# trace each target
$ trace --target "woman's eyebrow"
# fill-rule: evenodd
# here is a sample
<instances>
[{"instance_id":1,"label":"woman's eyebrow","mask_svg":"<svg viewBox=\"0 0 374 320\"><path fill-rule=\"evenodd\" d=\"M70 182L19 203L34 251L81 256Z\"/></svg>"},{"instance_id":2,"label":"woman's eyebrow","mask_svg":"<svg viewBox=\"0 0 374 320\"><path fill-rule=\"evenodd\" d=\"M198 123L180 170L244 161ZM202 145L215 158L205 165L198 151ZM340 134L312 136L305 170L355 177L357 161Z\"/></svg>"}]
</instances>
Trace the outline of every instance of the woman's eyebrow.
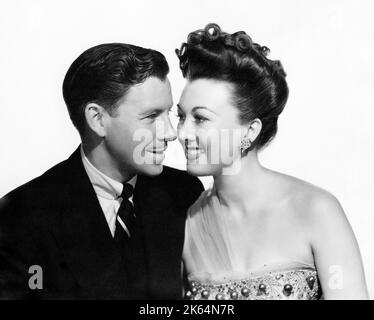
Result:
<instances>
[{"instance_id":1,"label":"woman's eyebrow","mask_svg":"<svg viewBox=\"0 0 374 320\"><path fill-rule=\"evenodd\" d=\"M204 106L197 106L192 109L193 112L199 109L203 109L208 111L217 115L217 113L209 108Z\"/></svg>"},{"instance_id":2,"label":"woman's eyebrow","mask_svg":"<svg viewBox=\"0 0 374 320\"><path fill-rule=\"evenodd\" d=\"M207 107L203 106L195 106L192 110L192 112L194 112L200 109L206 110L217 115L217 113L216 112L212 110ZM183 112L183 110L180 104L177 104L178 109L182 112Z\"/></svg>"}]
</instances>

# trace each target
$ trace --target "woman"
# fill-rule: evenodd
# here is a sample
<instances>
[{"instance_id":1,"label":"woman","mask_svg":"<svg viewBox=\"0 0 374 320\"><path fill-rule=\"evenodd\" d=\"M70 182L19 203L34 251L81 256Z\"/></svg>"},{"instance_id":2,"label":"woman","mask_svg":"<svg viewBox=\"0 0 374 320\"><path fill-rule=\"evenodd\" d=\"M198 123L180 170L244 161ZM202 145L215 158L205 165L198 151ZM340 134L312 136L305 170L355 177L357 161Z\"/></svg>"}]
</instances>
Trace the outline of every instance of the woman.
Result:
<instances>
[{"instance_id":1,"label":"woman","mask_svg":"<svg viewBox=\"0 0 374 320\"><path fill-rule=\"evenodd\" d=\"M178 126L179 138L184 147L188 173L198 176L212 175L214 179L213 187L204 192L188 212L183 256L185 269L190 285L187 297L193 299L320 299L322 295L326 299L367 299L367 292L359 249L351 228L337 199L326 191L296 178L267 169L259 163L258 152L274 138L277 130L277 121L287 101L288 91L284 70L280 62L266 58L269 49L253 42L246 32L224 33L217 24L209 24L204 29L192 32L180 50L176 50L183 75L187 80L178 107L179 122Z\"/></svg>"}]
</instances>

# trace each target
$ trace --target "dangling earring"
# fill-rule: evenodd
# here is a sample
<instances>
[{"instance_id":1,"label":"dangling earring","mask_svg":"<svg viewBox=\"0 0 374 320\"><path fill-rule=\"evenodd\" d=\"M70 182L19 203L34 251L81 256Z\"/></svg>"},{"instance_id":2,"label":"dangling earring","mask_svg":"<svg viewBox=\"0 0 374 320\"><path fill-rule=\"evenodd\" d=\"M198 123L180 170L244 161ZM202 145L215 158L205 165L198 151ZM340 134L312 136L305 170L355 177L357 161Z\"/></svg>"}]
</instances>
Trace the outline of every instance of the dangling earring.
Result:
<instances>
[{"instance_id":1,"label":"dangling earring","mask_svg":"<svg viewBox=\"0 0 374 320\"><path fill-rule=\"evenodd\" d=\"M242 155L244 155L251 146L252 144L251 140L247 137L246 137L241 140L241 145L240 147Z\"/></svg>"}]
</instances>

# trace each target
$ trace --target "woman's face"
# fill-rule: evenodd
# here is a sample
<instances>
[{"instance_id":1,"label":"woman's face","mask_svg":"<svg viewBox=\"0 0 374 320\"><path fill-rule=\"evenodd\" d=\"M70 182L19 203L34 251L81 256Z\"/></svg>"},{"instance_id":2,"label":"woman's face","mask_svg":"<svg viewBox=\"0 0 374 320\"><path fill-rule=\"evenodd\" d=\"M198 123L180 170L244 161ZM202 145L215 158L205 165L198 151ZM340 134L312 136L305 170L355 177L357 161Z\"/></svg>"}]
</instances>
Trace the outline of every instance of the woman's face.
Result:
<instances>
[{"instance_id":1,"label":"woman's face","mask_svg":"<svg viewBox=\"0 0 374 320\"><path fill-rule=\"evenodd\" d=\"M193 175L200 176L226 174L234 174L233 169L234 162L241 157L240 152L240 144L241 138L246 134L246 126L240 124L238 114L239 112L232 102L232 86L229 82L206 79L199 79L187 82L180 99L178 106L178 115L179 119L178 128L178 137L184 149L187 162L187 171Z\"/></svg>"}]
</instances>

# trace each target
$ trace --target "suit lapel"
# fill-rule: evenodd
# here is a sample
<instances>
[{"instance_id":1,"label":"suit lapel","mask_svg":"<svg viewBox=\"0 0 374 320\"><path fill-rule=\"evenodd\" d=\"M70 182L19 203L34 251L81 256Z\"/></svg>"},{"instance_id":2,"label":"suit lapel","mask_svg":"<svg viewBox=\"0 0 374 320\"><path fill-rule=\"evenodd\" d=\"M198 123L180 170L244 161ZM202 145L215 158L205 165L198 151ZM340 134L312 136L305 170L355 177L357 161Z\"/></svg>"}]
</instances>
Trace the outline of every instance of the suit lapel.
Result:
<instances>
[{"instance_id":1,"label":"suit lapel","mask_svg":"<svg viewBox=\"0 0 374 320\"><path fill-rule=\"evenodd\" d=\"M64 208L56 220L53 229L53 233L66 261L67 267L72 273L81 287L83 292L89 292L91 297L97 296L111 298L127 298L129 282L126 278L126 273L103 213L99 202L83 166L78 148L66 162L66 168L62 183L65 184L64 195L60 195L67 200ZM139 214L140 230L144 240L145 264L141 269L146 269L149 298L179 298L181 287L181 281L180 266L183 243L184 225L183 215L176 214L180 208L173 207L172 195L170 193L170 186L160 177L149 177L139 176L135 187L134 200L136 214ZM132 268L136 268L136 262L130 264Z\"/></svg>"},{"instance_id":2,"label":"suit lapel","mask_svg":"<svg viewBox=\"0 0 374 320\"><path fill-rule=\"evenodd\" d=\"M78 148L67 161L66 179L67 183L67 210L61 213L60 218L54 231L55 236L63 252L68 267L73 273L81 287L88 288L90 293L97 291L105 292L105 287L112 292L120 291L123 282L118 278L116 273L120 272L119 266L121 266L120 257L115 247L113 239L96 195L83 166Z\"/></svg>"},{"instance_id":3,"label":"suit lapel","mask_svg":"<svg viewBox=\"0 0 374 320\"><path fill-rule=\"evenodd\" d=\"M178 272L180 269L181 254L183 243L183 235L178 228L178 224L176 220L175 210L172 206L172 201L170 193L166 186L159 177L149 177L139 176L135 190L136 209L141 215L144 233L145 251L148 274L148 282L150 298L170 298L173 296L178 295L180 287L178 280L181 276Z\"/></svg>"}]
</instances>

